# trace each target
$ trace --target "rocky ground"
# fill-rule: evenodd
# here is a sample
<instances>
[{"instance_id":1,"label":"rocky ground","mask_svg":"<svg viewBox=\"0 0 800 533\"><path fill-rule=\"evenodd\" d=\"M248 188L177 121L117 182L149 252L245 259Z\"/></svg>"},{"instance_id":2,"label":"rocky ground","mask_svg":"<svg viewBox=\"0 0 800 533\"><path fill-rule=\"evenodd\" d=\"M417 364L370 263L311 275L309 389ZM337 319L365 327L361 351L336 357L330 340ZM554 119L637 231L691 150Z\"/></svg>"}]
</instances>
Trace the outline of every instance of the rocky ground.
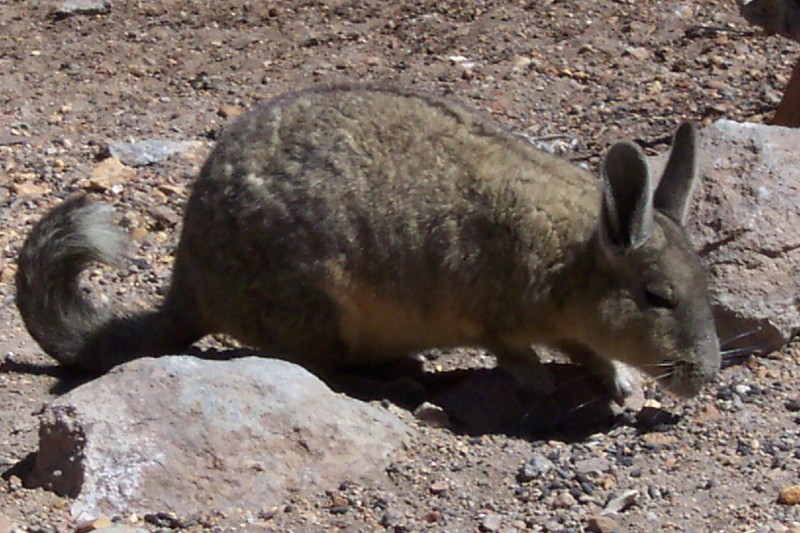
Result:
<instances>
[{"instance_id":1,"label":"rocky ground","mask_svg":"<svg viewBox=\"0 0 800 533\"><path fill-rule=\"evenodd\" d=\"M28 228L45 210L73 192L88 190L114 204L136 243L134 261L118 273L97 269L87 277L111 299L135 306L155 302L168 276L186 191L221 127L245 108L290 89L329 81L388 80L457 98L532 137L547 137L572 160L595 167L603 150L613 140L632 137L654 153L665 149L674 126L688 117L706 124L720 117L763 123L775 106L800 51L797 45L778 37L765 37L741 19L732 0L658 2L645 0L435 1L225 1L149 2L115 1L96 13L55 13L51 2L0 1L0 351L0 531L70 531L69 501L41 489L24 488L42 407L72 379L50 361L24 331L13 303L15 259ZM420 424L407 410L395 409L417 431L410 446L378 478L343 482L325 491L290 498L277 508L244 510L243 516L173 516L167 508L147 515L107 517L149 530L236 529L286 531L584 531L800 531L800 506L789 504L799 495L781 489L800 483L800 346L791 345L781 352L727 367L718 383L690 402L680 402L646 387L656 419L626 411L598 426L585 419L525 434L472 428L442 429ZM193 143L179 155L150 166L115 165L105 158L109 141L168 139ZM428 366L492 366L486 355L433 358Z\"/></svg>"}]
</instances>

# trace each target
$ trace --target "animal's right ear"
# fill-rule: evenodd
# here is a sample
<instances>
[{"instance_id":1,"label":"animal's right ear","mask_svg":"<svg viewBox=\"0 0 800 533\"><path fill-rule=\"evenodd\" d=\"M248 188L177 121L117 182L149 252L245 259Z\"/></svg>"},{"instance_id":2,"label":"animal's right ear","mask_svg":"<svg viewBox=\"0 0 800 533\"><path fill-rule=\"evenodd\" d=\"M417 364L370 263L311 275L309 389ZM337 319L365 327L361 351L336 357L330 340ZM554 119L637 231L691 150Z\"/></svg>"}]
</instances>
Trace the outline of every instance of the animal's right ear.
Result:
<instances>
[{"instance_id":1,"label":"animal's right ear","mask_svg":"<svg viewBox=\"0 0 800 533\"><path fill-rule=\"evenodd\" d=\"M603 162L601 170L603 185L600 230L605 241L618 251L635 249L642 245L652 233L653 221L653 185L649 165L646 157L638 145L626 141L617 143L610 148Z\"/></svg>"},{"instance_id":2,"label":"animal's right ear","mask_svg":"<svg viewBox=\"0 0 800 533\"><path fill-rule=\"evenodd\" d=\"M654 198L654 205L656 209L680 225L684 225L694 187L697 182L698 170L697 154L698 150L698 139L697 126L692 122L686 122L677 129L674 137L670 154Z\"/></svg>"}]
</instances>

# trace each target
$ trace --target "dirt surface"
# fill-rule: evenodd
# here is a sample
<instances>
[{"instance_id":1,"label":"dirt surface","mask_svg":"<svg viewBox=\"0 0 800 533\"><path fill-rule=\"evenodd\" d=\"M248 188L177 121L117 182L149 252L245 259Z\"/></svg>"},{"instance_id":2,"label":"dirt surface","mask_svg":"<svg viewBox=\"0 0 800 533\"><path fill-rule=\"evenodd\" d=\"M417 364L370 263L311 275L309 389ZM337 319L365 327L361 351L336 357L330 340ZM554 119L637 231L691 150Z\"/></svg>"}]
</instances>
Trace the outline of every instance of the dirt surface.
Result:
<instances>
[{"instance_id":1,"label":"dirt surface","mask_svg":"<svg viewBox=\"0 0 800 533\"><path fill-rule=\"evenodd\" d=\"M0 531L72 531L67 500L23 484L37 440L38 413L72 379L48 359L24 331L14 305L15 258L30 224L70 193L89 189L114 204L135 239L134 260L119 273L97 270L86 277L109 298L131 306L156 302L168 276L188 187L219 129L242 109L283 92L323 81L387 80L456 98L531 137L546 137L570 158L594 168L607 144L622 137L638 139L647 149L664 150L674 126L687 117L707 123L719 117L764 122L776 105L800 50L794 42L762 35L741 19L732 0L661 2L642 0L411 1L403 0L112 2L110 13L54 17L47 2L0 0L0 445ZM346 482L328 492L293 498L276 509L247 509L235 519L210 510L204 516L176 517L168 513L110 518L152 530L213 528L285 531L577 531L617 527L624 531L800 531L800 507L779 503L780 489L800 483L799 346L724 369L720 382L692 401L677 401L648 386L651 418L624 412L602 424L555 425L545 433L516 436L499 431L437 429L419 424L406 410L393 408L420 431L412 447L377 479ZM197 148L160 164L124 170L118 179L109 179L108 169L97 173L107 142L150 138L197 141ZM432 358L428 366L492 366L486 355ZM622 508L598 519L608 505Z\"/></svg>"}]
</instances>

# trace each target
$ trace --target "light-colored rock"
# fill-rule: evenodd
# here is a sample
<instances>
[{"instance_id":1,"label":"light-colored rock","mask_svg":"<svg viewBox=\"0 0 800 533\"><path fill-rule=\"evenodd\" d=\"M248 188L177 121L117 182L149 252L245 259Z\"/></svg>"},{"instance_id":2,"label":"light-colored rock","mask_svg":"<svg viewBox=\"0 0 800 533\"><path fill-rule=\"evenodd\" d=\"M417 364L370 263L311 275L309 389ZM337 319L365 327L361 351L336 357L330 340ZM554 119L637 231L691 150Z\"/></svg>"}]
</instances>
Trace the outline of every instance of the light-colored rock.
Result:
<instances>
[{"instance_id":1,"label":"light-colored rock","mask_svg":"<svg viewBox=\"0 0 800 533\"><path fill-rule=\"evenodd\" d=\"M94 167L89 177L81 185L90 190L102 192L120 187L136 177L136 171L130 167L124 165L117 157L111 157L104 160Z\"/></svg>"},{"instance_id":2,"label":"light-colored rock","mask_svg":"<svg viewBox=\"0 0 800 533\"><path fill-rule=\"evenodd\" d=\"M703 130L699 166L704 179L695 197L689 220L689 231L696 247L708 265L712 298L722 344L750 330L753 335L743 337L725 346L772 350L780 349L800 328L800 204L800 130L780 127L720 120Z\"/></svg>"},{"instance_id":3,"label":"light-colored rock","mask_svg":"<svg viewBox=\"0 0 800 533\"><path fill-rule=\"evenodd\" d=\"M57 5L52 14L57 18L63 18L75 15L96 15L109 13L111 9L111 4L110 0L66 0Z\"/></svg>"},{"instance_id":4,"label":"light-colored rock","mask_svg":"<svg viewBox=\"0 0 800 533\"><path fill-rule=\"evenodd\" d=\"M636 503L640 493L636 490L628 490L620 495L612 495L608 500L604 508L604 512L609 513L620 513L635 503Z\"/></svg>"},{"instance_id":5,"label":"light-colored rock","mask_svg":"<svg viewBox=\"0 0 800 533\"><path fill-rule=\"evenodd\" d=\"M575 463L575 472L590 475L588 474L596 475L607 472L611 469L611 462L607 459L603 457L596 457L583 460L580 460Z\"/></svg>"},{"instance_id":6,"label":"light-colored rock","mask_svg":"<svg viewBox=\"0 0 800 533\"><path fill-rule=\"evenodd\" d=\"M536 454L525 462L518 472L516 476L517 481L522 482L527 482L542 477L555 468L555 465L548 459L542 455Z\"/></svg>"},{"instance_id":7,"label":"light-colored rock","mask_svg":"<svg viewBox=\"0 0 800 533\"><path fill-rule=\"evenodd\" d=\"M593 533L615 533L620 531L620 526L614 519L606 515L600 515L592 516L588 521L587 526L587 531Z\"/></svg>"},{"instance_id":8,"label":"light-colored rock","mask_svg":"<svg viewBox=\"0 0 800 533\"><path fill-rule=\"evenodd\" d=\"M184 356L136 360L73 390L48 405L43 414L37 460L29 482L51 488L60 494L76 498L71 511L77 520L107 515L153 512L165 508L184 516L213 509L235 513L235 509L258 508L282 503L291 491L317 490L338 485L341 481L378 473L403 445L410 431L394 416L377 407L333 393L323 382L300 367L283 361L252 357L226 361L210 361Z\"/></svg>"},{"instance_id":9,"label":"light-colored rock","mask_svg":"<svg viewBox=\"0 0 800 533\"><path fill-rule=\"evenodd\" d=\"M481 531L489 533L499 531L502 526L503 521L503 517L496 513L489 513L483 517L479 526Z\"/></svg>"},{"instance_id":10,"label":"light-colored rock","mask_svg":"<svg viewBox=\"0 0 800 533\"><path fill-rule=\"evenodd\" d=\"M439 406L429 402L424 402L416 408L413 413L416 418L427 425L433 427L446 428L450 426L449 418L446 412Z\"/></svg>"},{"instance_id":11,"label":"light-colored rock","mask_svg":"<svg viewBox=\"0 0 800 533\"><path fill-rule=\"evenodd\" d=\"M190 141L177 141L157 140L151 139L134 142L115 142L109 143L108 148L109 153L120 160L126 165L131 166L142 166L157 163L175 155L188 151L198 146L198 143Z\"/></svg>"},{"instance_id":12,"label":"light-colored rock","mask_svg":"<svg viewBox=\"0 0 800 533\"><path fill-rule=\"evenodd\" d=\"M786 505L796 505L800 504L800 485L793 485L791 486L787 486L781 489L779 495L778 502Z\"/></svg>"}]
</instances>

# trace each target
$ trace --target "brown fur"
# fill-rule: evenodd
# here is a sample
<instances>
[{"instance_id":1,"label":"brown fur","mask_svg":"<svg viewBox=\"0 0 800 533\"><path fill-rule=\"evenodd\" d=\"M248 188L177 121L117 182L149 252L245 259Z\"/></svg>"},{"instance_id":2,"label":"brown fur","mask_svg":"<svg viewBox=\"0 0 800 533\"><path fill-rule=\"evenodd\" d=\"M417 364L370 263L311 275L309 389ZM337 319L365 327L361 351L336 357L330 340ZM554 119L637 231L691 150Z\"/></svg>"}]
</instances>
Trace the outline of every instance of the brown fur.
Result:
<instances>
[{"instance_id":1,"label":"brown fur","mask_svg":"<svg viewBox=\"0 0 800 533\"><path fill-rule=\"evenodd\" d=\"M60 308L30 303L48 301L49 288L40 283L41 265L56 273L55 288L73 284L75 273L57 266L77 234L91 251L97 232L110 230L93 216L96 206L79 200L46 215L41 225L73 237L46 247L42 229L32 231L20 258L18 302L27 326L49 353L64 363L96 372L141 355L159 355L213 332L225 332L268 353L319 369L396 357L424 348L468 345L488 347L521 380L544 392L553 386L530 347L533 343L554 346L596 369L619 396L627 392L626 379L615 360L631 364L657 377L674 392L690 396L715 375L719 364L719 348L707 295L705 275L680 226L694 181L694 130L688 125L679 132L665 186L654 191L644 155L631 143L618 144L607 156L603 182L456 104L434 97L379 87L318 88L284 96L241 117L222 137L204 166L188 204L171 287L160 310L132 335L128 326L137 319L84 316L75 328L67 321L53 328L46 313L66 314L79 297L72 294ZM69 349L54 348L49 337L70 338ZM73 249L73 254L84 259L87 252Z\"/></svg>"}]
</instances>

